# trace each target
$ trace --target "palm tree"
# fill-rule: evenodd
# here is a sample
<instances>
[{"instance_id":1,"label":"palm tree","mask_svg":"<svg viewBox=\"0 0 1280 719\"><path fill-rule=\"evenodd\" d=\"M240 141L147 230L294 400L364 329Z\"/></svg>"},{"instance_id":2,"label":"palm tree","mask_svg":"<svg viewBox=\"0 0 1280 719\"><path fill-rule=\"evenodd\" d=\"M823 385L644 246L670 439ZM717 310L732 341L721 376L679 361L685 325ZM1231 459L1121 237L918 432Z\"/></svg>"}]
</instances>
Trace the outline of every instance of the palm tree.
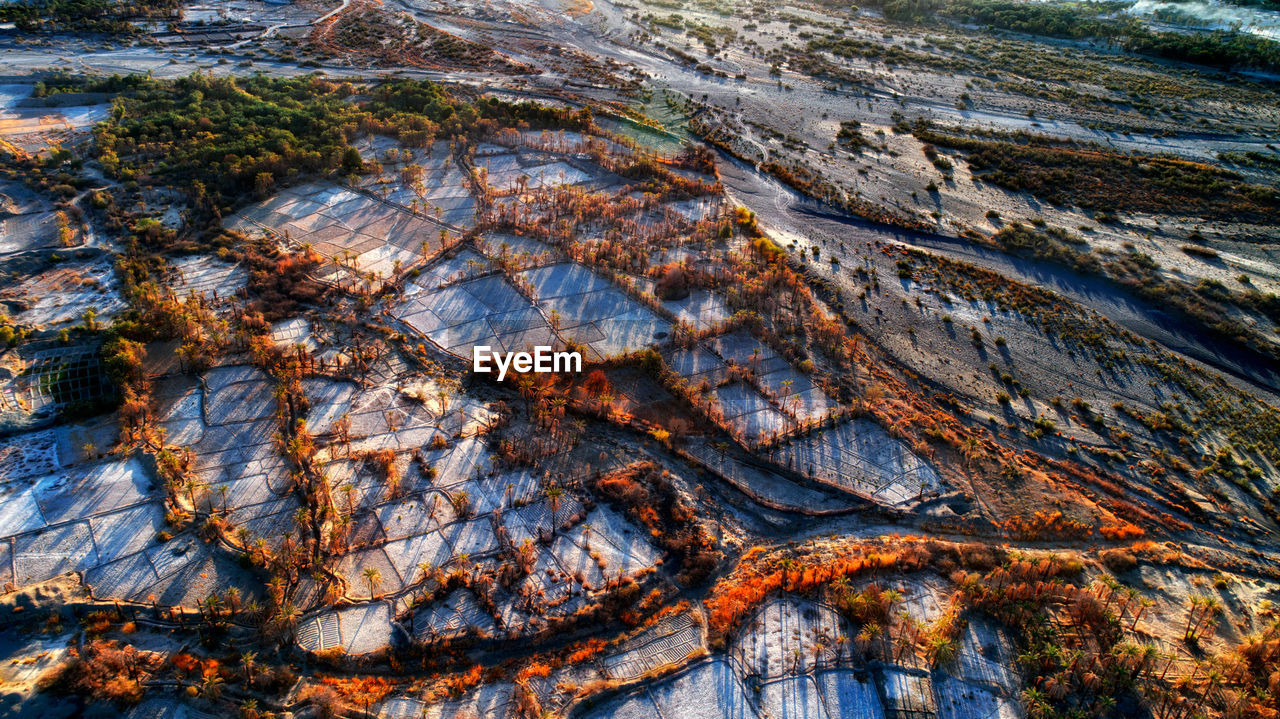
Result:
<instances>
[{"instance_id":1,"label":"palm tree","mask_svg":"<svg viewBox=\"0 0 1280 719\"><path fill-rule=\"evenodd\" d=\"M220 695L224 681L216 672L205 676L200 693L202 695L215 700Z\"/></svg>"},{"instance_id":2,"label":"palm tree","mask_svg":"<svg viewBox=\"0 0 1280 719\"><path fill-rule=\"evenodd\" d=\"M225 602L231 615L234 616L240 605L240 590L234 586L227 589L225 593Z\"/></svg>"},{"instance_id":3,"label":"palm tree","mask_svg":"<svg viewBox=\"0 0 1280 719\"><path fill-rule=\"evenodd\" d=\"M1027 708L1028 716L1034 719L1051 716L1053 712L1052 708L1043 692L1033 688L1027 688L1022 694L1023 703Z\"/></svg>"},{"instance_id":4,"label":"palm tree","mask_svg":"<svg viewBox=\"0 0 1280 719\"><path fill-rule=\"evenodd\" d=\"M536 558L536 550L532 538L525 538L518 550L521 566L527 570L532 567Z\"/></svg>"},{"instance_id":5,"label":"palm tree","mask_svg":"<svg viewBox=\"0 0 1280 719\"><path fill-rule=\"evenodd\" d=\"M470 505L470 495L468 491L464 490L459 490L449 497L457 515L462 518L466 518Z\"/></svg>"},{"instance_id":6,"label":"palm tree","mask_svg":"<svg viewBox=\"0 0 1280 719\"><path fill-rule=\"evenodd\" d=\"M248 651L242 653L240 658L245 670L246 684L252 687L253 679L253 673L255 665L256 653Z\"/></svg>"},{"instance_id":7,"label":"palm tree","mask_svg":"<svg viewBox=\"0 0 1280 719\"><path fill-rule=\"evenodd\" d=\"M557 524L556 517L562 504L564 492L561 488L553 486L547 489L545 493L549 507L551 511L552 518L553 532Z\"/></svg>"},{"instance_id":8,"label":"palm tree","mask_svg":"<svg viewBox=\"0 0 1280 719\"><path fill-rule=\"evenodd\" d=\"M195 477L187 477L185 480L185 486L188 496L188 498L194 510L196 506L195 491L201 487L202 483Z\"/></svg>"},{"instance_id":9,"label":"palm tree","mask_svg":"<svg viewBox=\"0 0 1280 719\"><path fill-rule=\"evenodd\" d=\"M287 603L281 608L278 616L278 620L281 628L287 633L291 635L292 630L302 613L293 603Z\"/></svg>"},{"instance_id":10,"label":"palm tree","mask_svg":"<svg viewBox=\"0 0 1280 719\"><path fill-rule=\"evenodd\" d=\"M380 571L375 567L368 567L363 570L362 574L369 586L371 600L375 595L375 587L380 585L381 579Z\"/></svg>"},{"instance_id":11,"label":"palm tree","mask_svg":"<svg viewBox=\"0 0 1280 719\"><path fill-rule=\"evenodd\" d=\"M205 605L210 616L211 622L215 624L217 623L217 618L221 608L221 601L217 594L213 593L208 596L205 600Z\"/></svg>"}]
</instances>

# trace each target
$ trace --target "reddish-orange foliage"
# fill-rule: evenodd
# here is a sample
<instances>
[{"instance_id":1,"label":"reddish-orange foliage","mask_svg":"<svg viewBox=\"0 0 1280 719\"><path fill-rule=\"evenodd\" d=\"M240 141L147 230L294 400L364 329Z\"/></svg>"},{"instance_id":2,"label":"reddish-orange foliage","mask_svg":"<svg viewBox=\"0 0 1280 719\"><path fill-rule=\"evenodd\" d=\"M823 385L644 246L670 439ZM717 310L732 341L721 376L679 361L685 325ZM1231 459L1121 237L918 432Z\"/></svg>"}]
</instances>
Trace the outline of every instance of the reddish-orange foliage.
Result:
<instances>
[{"instance_id":1,"label":"reddish-orange foliage","mask_svg":"<svg viewBox=\"0 0 1280 719\"><path fill-rule=\"evenodd\" d=\"M201 663L199 659L190 654L184 653L179 653L171 656L171 661L175 668L186 674L193 674L199 670Z\"/></svg>"},{"instance_id":2,"label":"reddish-orange foliage","mask_svg":"<svg viewBox=\"0 0 1280 719\"><path fill-rule=\"evenodd\" d=\"M1055 510L1051 512L1037 511L1030 517L1016 515L1003 521L1000 525L1002 529L1014 537L1027 540L1081 538L1089 536L1093 530L1090 526L1067 517L1060 511Z\"/></svg>"},{"instance_id":3,"label":"reddish-orange foliage","mask_svg":"<svg viewBox=\"0 0 1280 719\"><path fill-rule=\"evenodd\" d=\"M446 684L451 694L456 697L461 695L471 688L478 685L484 677L484 667L478 664L465 672L454 674L446 680Z\"/></svg>"},{"instance_id":4,"label":"reddish-orange foliage","mask_svg":"<svg viewBox=\"0 0 1280 719\"><path fill-rule=\"evenodd\" d=\"M121 646L113 641L94 640L85 645L83 651L69 650L70 661L60 666L40 680L40 689L63 693L76 694L125 706L136 703L144 696L143 683L162 662L157 656L148 652L140 652L130 645Z\"/></svg>"},{"instance_id":5,"label":"reddish-orange foliage","mask_svg":"<svg viewBox=\"0 0 1280 719\"><path fill-rule=\"evenodd\" d=\"M900 551L866 551L856 548L852 556L825 558L806 557L757 565L754 560L760 554L754 550L748 552L733 573L716 585L710 597L706 601L712 635L723 636L749 611L771 593L777 591L807 592L841 577L851 577L861 573L877 571L898 566L904 557Z\"/></svg>"},{"instance_id":6,"label":"reddish-orange foliage","mask_svg":"<svg viewBox=\"0 0 1280 719\"><path fill-rule=\"evenodd\" d=\"M565 661L570 664L579 664L588 661L602 652L605 647L605 642L600 639L590 639L583 643L575 645Z\"/></svg>"},{"instance_id":7,"label":"reddish-orange foliage","mask_svg":"<svg viewBox=\"0 0 1280 719\"><path fill-rule=\"evenodd\" d=\"M322 685L333 688L343 700L359 707L371 706L385 699L393 690L395 685L387 678L375 676L362 676L360 677L324 677L320 680Z\"/></svg>"},{"instance_id":8,"label":"reddish-orange foliage","mask_svg":"<svg viewBox=\"0 0 1280 719\"><path fill-rule=\"evenodd\" d=\"M520 670L517 674L517 681L522 682L532 678L545 678L549 676L552 670L551 666L543 662L535 661Z\"/></svg>"},{"instance_id":9,"label":"reddish-orange foliage","mask_svg":"<svg viewBox=\"0 0 1280 719\"><path fill-rule=\"evenodd\" d=\"M1123 540L1136 539L1145 536L1145 530L1131 523L1125 522L1126 523L1115 525L1108 525L1101 527L1099 531L1104 537L1114 540Z\"/></svg>"}]
</instances>

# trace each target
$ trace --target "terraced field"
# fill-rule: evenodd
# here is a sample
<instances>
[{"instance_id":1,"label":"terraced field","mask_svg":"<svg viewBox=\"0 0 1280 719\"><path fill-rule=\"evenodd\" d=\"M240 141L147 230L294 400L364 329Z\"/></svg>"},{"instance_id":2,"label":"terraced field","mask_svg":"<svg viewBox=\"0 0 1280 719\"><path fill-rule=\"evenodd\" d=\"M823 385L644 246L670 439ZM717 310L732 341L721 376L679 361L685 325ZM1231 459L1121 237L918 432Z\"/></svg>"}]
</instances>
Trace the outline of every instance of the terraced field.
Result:
<instances>
[{"instance_id":1,"label":"terraced field","mask_svg":"<svg viewBox=\"0 0 1280 719\"><path fill-rule=\"evenodd\" d=\"M0 715L20 717L719 717L764 718L1267 717L1276 713L1280 431L1276 239L1278 14L1268 7L938 0L857 6L639 1L194 3L147 0L129 5L0 4L0 400ZM507 358L541 349L581 357L581 370L483 372L478 347Z\"/></svg>"}]
</instances>

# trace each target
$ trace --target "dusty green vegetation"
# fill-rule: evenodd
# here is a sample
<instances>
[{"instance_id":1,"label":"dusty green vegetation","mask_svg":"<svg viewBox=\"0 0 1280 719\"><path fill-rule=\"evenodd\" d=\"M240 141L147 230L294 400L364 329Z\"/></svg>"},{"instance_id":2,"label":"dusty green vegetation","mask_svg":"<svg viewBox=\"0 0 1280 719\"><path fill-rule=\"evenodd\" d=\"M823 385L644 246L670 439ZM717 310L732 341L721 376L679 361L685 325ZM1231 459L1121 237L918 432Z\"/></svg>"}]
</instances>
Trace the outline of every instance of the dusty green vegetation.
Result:
<instances>
[{"instance_id":1,"label":"dusty green vegetation","mask_svg":"<svg viewBox=\"0 0 1280 719\"><path fill-rule=\"evenodd\" d=\"M0 7L0 22L13 22L23 32L79 32L125 34L141 34L141 30L130 21L136 19L164 19L178 17L180 3L173 0L138 0L131 2L114 2L110 0L41 0L29 3L8 3Z\"/></svg>"},{"instance_id":2,"label":"dusty green vegetation","mask_svg":"<svg viewBox=\"0 0 1280 719\"><path fill-rule=\"evenodd\" d=\"M1274 223L1280 219L1280 196L1274 188L1245 183L1238 174L1214 166L1173 157L1119 153L1098 146L1059 141L1026 133L996 140L966 137L918 123L912 132L924 142L964 151L968 164L978 178L1012 191L1025 191L1054 204L1068 204L1104 212L1153 212L1228 220Z\"/></svg>"},{"instance_id":3,"label":"dusty green vegetation","mask_svg":"<svg viewBox=\"0 0 1280 719\"><path fill-rule=\"evenodd\" d=\"M1143 298L1159 305L1172 307L1198 324L1220 335L1275 357L1278 350L1267 337L1266 327L1254 328L1235 317L1240 311L1252 316L1257 321L1280 327L1280 297L1273 293L1264 293L1250 287L1242 291L1233 290L1218 281L1207 279L1194 283L1166 276L1150 256L1134 250L1121 253L1095 251L1089 248L1086 240L1061 228L1027 226L1015 221L992 235L988 242L1009 253L1053 262L1083 273L1100 275L1130 289ZM1186 245L1183 252L1213 259L1217 254L1199 245Z\"/></svg>"},{"instance_id":4,"label":"dusty green vegetation","mask_svg":"<svg viewBox=\"0 0 1280 719\"><path fill-rule=\"evenodd\" d=\"M151 81L136 84L122 97L118 119L96 130L97 156L106 171L127 183L143 182L176 186L189 194L202 223L211 227L241 203L304 179L332 174L347 175L363 171L363 161L349 143L357 134L377 131L392 135L409 146L427 146L439 137L478 136L508 124L525 123L530 127L578 127L589 121L589 114L490 100L471 103L455 98L435 84L400 81L377 86L363 104L347 102L356 86L319 77L288 79L257 76L241 80L196 75L171 82Z\"/></svg>"},{"instance_id":5,"label":"dusty green vegetation","mask_svg":"<svg viewBox=\"0 0 1280 719\"><path fill-rule=\"evenodd\" d=\"M1115 42L1124 50L1137 54L1221 67L1246 66L1268 69L1280 66L1280 45L1268 39L1241 32L1225 32L1202 34L1152 31L1135 18L1117 18L1112 15L1129 4L1122 2L1092 3L1063 3L1031 5L1003 0L889 0L869 3L882 11L887 18L904 23L923 23L941 16L957 22L971 23L1014 32L1073 39L1103 39Z\"/></svg>"},{"instance_id":6,"label":"dusty green vegetation","mask_svg":"<svg viewBox=\"0 0 1280 719\"><path fill-rule=\"evenodd\" d=\"M1154 431L1162 431L1179 440L1172 446L1194 464L1211 469L1219 465L1217 452L1205 452L1189 440L1202 434L1273 462L1280 460L1280 416L1275 409L1202 368L1162 350L1134 334L1120 328L1098 314L1081 309L1048 291L1005 280L995 273L909 249L898 249L892 254L904 257L898 264L909 278L929 283L934 291L946 290L969 302L980 299L995 303L998 310L1014 310L1037 327L1086 352L1111 369L1130 372L1136 363L1158 374L1162 380L1180 388L1195 404L1176 407L1172 404L1159 412L1137 418ZM1075 407L1087 421L1096 416L1082 400ZM1027 242L1031 247L1053 241L1051 236ZM1176 294L1161 295L1165 302L1178 302ZM1174 472L1186 466L1172 461L1167 468ZM1223 466L1235 466L1229 458ZM1033 232L1023 229L1020 234Z\"/></svg>"}]
</instances>

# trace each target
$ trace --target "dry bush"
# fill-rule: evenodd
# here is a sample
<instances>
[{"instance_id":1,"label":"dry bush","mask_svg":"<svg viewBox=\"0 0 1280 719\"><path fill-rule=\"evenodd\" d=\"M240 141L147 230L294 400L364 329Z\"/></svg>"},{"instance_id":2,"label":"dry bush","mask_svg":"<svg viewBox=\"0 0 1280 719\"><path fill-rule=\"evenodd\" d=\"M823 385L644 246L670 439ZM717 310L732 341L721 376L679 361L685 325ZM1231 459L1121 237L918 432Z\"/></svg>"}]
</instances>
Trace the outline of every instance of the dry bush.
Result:
<instances>
[{"instance_id":1,"label":"dry bush","mask_svg":"<svg viewBox=\"0 0 1280 719\"><path fill-rule=\"evenodd\" d=\"M315 708L317 716L321 719L335 719L339 714L339 695L331 686L313 685L303 689L299 696L300 701L308 703Z\"/></svg>"},{"instance_id":2,"label":"dry bush","mask_svg":"<svg viewBox=\"0 0 1280 719\"><path fill-rule=\"evenodd\" d=\"M678 300L689 296L690 282L687 272L683 266L678 263L671 263L658 270L658 278L655 288L655 295L664 300Z\"/></svg>"},{"instance_id":3,"label":"dry bush","mask_svg":"<svg viewBox=\"0 0 1280 719\"><path fill-rule=\"evenodd\" d=\"M162 662L156 655L137 651L132 645L121 646L115 641L95 640L88 643L80 654L74 648L69 651L70 659L40 679L38 690L61 694L74 694L98 701L109 701L120 707L130 706L141 700L144 694L143 683Z\"/></svg>"},{"instance_id":4,"label":"dry bush","mask_svg":"<svg viewBox=\"0 0 1280 719\"><path fill-rule=\"evenodd\" d=\"M1138 565L1138 559L1133 552L1127 549L1120 549L1119 548L1105 550L1100 553L1099 558L1102 564L1113 573L1119 574L1127 571Z\"/></svg>"}]
</instances>

